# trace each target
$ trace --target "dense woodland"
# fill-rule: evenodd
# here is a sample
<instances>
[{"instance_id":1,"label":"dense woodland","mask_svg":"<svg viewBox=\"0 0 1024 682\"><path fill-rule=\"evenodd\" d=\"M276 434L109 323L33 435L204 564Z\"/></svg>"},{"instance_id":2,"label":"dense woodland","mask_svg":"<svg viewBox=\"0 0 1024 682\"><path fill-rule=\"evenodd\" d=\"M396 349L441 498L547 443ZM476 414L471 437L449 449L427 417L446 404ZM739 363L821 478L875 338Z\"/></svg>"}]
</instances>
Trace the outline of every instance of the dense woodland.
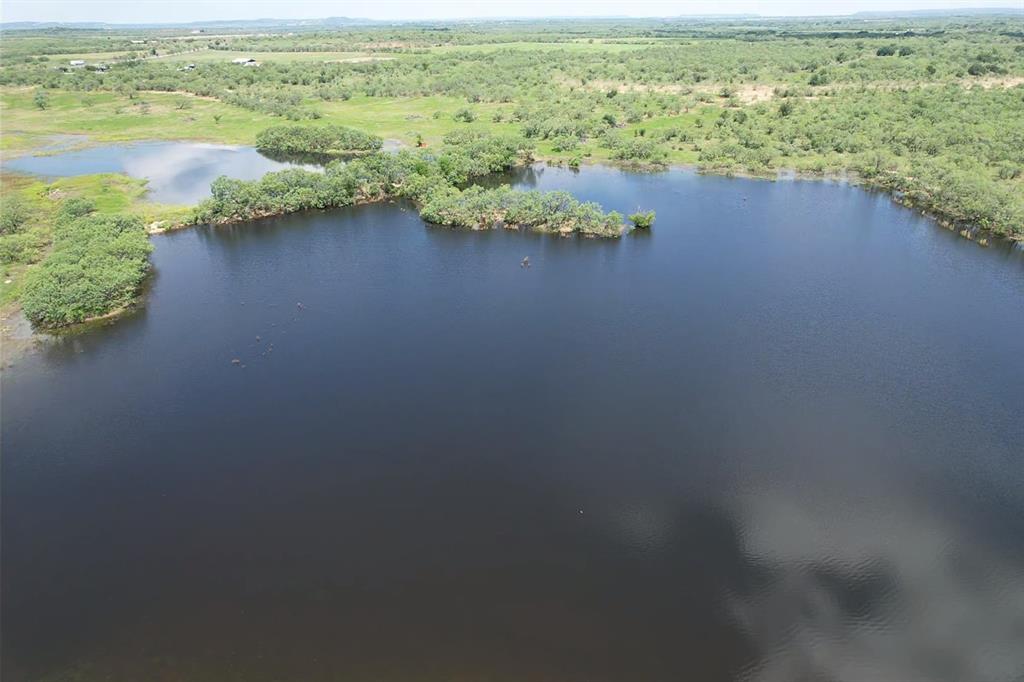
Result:
<instances>
[{"instance_id":1,"label":"dense woodland","mask_svg":"<svg viewBox=\"0 0 1024 682\"><path fill-rule=\"evenodd\" d=\"M429 222L461 227L525 226L554 232L612 236L622 233L622 217L565 196L473 188L474 178L535 158L575 166L594 161L651 169L688 163L708 172L773 176L781 170L849 176L937 216L946 226L986 241L990 233L1024 240L1024 14L1007 15L919 19L547 21L379 25L207 35L172 29L146 31L64 30L6 32L0 46L0 88L5 114L3 155L29 152L57 134L80 133L94 141L182 137L254 144L269 154L364 154L360 159L333 162L324 173L285 171L248 184L224 179L214 184L212 197L183 220L227 222L309 208L324 208L386 198L410 198ZM57 257L78 234L96 250L100 218L67 222L83 229L40 228L21 196L5 189L0 255L7 268L43 261L42 273L26 280L25 309L46 324L76 320L124 304L124 283L136 277L134 251L124 280L96 285L107 292L108 304L59 302L60 314L45 310L68 266ZM385 136L407 147L397 156L378 151ZM126 223L108 224L112 235L129 231ZM650 224L641 212L631 220L638 228ZM250 67L232 63L237 57L254 58Z\"/></svg>"}]
</instances>

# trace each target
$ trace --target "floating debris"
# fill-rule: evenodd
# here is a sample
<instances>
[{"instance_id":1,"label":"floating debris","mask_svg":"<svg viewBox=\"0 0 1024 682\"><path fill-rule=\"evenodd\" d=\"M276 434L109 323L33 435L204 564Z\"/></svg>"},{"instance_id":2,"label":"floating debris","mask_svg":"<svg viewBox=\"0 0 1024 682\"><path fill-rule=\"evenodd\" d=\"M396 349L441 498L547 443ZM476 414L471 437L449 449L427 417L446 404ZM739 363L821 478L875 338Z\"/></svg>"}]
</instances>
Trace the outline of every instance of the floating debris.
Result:
<instances>
[{"instance_id":1,"label":"floating debris","mask_svg":"<svg viewBox=\"0 0 1024 682\"><path fill-rule=\"evenodd\" d=\"M230 363L237 366L241 365L241 360L237 358L233 358Z\"/></svg>"},{"instance_id":2,"label":"floating debris","mask_svg":"<svg viewBox=\"0 0 1024 682\"><path fill-rule=\"evenodd\" d=\"M526 268L530 267L530 263L528 255L522 259L522 260L520 264L522 268Z\"/></svg>"},{"instance_id":3,"label":"floating debris","mask_svg":"<svg viewBox=\"0 0 1024 682\"><path fill-rule=\"evenodd\" d=\"M261 342L261 336L259 335L256 336L256 341L257 343Z\"/></svg>"},{"instance_id":4,"label":"floating debris","mask_svg":"<svg viewBox=\"0 0 1024 682\"><path fill-rule=\"evenodd\" d=\"M299 309L304 309L305 307L301 302L297 302L296 307Z\"/></svg>"}]
</instances>

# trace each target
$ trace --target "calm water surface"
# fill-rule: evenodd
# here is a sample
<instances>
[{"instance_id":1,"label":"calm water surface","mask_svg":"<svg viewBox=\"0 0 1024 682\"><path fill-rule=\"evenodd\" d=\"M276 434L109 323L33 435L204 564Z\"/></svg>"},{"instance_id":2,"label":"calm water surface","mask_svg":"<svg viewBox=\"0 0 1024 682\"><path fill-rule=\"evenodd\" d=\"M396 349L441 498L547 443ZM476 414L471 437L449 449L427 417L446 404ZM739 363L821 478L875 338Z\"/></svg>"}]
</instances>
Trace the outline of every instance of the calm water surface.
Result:
<instances>
[{"instance_id":1,"label":"calm water surface","mask_svg":"<svg viewBox=\"0 0 1024 682\"><path fill-rule=\"evenodd\" d=\"M193 204L208 196L210 184L221 175L244 180L258 179L268 172L290 167L319 168L313 164L270 159L251 147L174 141L170 142L146 142L95 147L40 156L23 156L4 162L4 167L9 170L51 177L70 176L100 173L123 173L133 177L148 180L148 200L168 204Z\"/></svg>"},{"instance_id":2,"label":"calm water surface","mask_svg":"<svg viewBox=\"0 0 1024 682\"><path fill-rule=\"evenodd\" d=\"M566 189L620 211L657 209L654 231L612 242L431 229L401 203L312 213L226 229L195 229L155 238L155 276L146 308L121 322L65 339L3 371L3 680L172 680L915 681L1012 681L1024 674L1024 265L1019 251L978 248L879 196L840 184L731 180L674 172L656 175L548 170L521 175L519 185Z\"/></svg>"}]
</instances>

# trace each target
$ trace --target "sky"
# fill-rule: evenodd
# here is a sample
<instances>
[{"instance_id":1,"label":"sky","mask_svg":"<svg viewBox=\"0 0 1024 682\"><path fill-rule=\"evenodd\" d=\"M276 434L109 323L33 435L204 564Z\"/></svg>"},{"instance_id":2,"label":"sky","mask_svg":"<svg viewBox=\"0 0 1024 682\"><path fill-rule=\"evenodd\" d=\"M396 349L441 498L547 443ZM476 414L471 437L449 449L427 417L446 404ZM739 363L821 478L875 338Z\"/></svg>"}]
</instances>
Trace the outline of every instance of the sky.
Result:
<instances>
[{"instance_id":1,"label":"sky","mask_svg":"<svg viewBox=\"0 0 1024 682\"><path fill-rule=\"evenodd\" d=\"M1024 8L1024 0L631 0L517 0L513 3L494 0L353 0L0 0L0 21L88 21L118 23L162 23L213 20L267 18L295 19L340 16L388 20L452 19L505 17L604 16L658 17L703 14L758 14L768 16L796 16L848 14L859 11L879 11L992 7Z\"/></svg>"}]
</instances>

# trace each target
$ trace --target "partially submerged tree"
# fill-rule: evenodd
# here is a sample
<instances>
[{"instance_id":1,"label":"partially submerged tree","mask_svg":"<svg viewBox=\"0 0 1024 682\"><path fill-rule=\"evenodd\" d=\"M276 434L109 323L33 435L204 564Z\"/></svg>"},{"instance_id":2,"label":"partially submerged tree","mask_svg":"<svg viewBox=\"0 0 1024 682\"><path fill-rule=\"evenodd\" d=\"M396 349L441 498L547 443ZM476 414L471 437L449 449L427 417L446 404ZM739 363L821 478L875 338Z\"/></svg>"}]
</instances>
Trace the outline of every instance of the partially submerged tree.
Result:
<instances>
[{"instance_id":1,"label":"partially submerged tree","mask_svg":"<svg viewBox=\"0 0 1024 682\"><path fill-rule=\"evenodd\" d=\"M628 218L636 229L649 229L653 224L655 220L655 211L650 211L644 212L638 211L628 216Z\"/></svg>"}]
</instances>

